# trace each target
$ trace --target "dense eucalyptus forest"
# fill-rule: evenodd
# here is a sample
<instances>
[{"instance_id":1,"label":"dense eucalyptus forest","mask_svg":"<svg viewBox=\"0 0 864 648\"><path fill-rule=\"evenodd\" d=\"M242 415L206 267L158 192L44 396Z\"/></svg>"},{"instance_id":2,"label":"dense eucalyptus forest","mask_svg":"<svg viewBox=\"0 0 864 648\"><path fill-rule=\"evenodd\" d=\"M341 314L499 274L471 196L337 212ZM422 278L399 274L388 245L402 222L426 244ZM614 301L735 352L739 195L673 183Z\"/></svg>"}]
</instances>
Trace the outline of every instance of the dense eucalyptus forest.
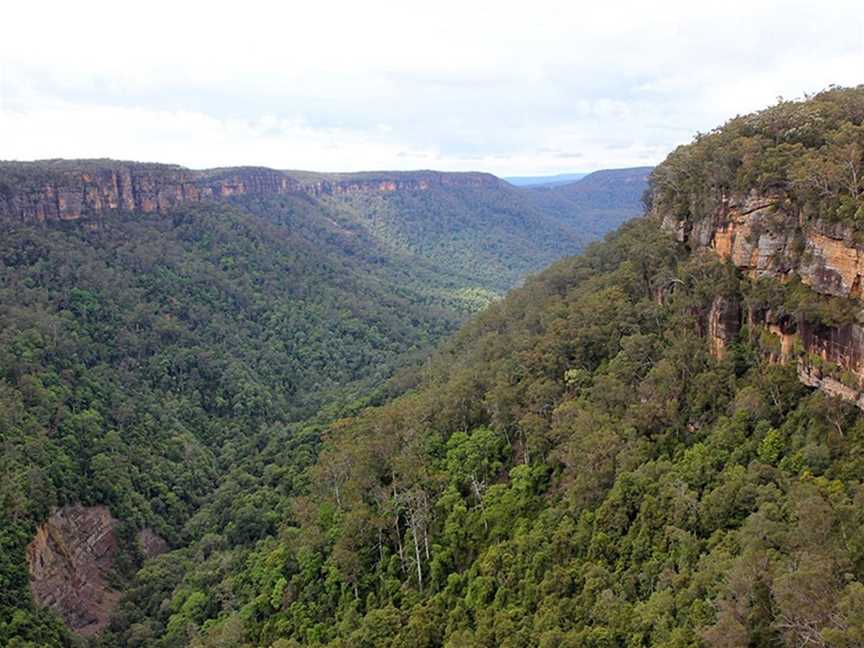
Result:
<instances>
[{"instance_id":1,"label":"dense eucalyptus forest","mask_svg":"<svg viewBox=\"0 0 864 648\"><path fill-rule=\"evenodd\" d=\"M113 212L87 215L70 222L33 222L6 216L0 223L0 387L2 542L0 644L57 645L75 641L58 617L30 601L25 547L52 511L72 505L106 505L118 520L119 555L109 575L113 587L126 590L145 559L133 539L137 530L149 528L173 548L215 539L239 561L263 538L274 536L291 511L291 497L308 491L307 468L315 461L324 424L410 388L424 357L468 316L498 297L527 273L581 247L588 236L562 222L558 212L532 205L523 194L500 182L492 187L458 187L364 195L249 195L230 200L178 206L167 213ZM110 161L0 164L0 187L9 202L81 173L93 178L118 166ZM618 206L621 216L638 212L639 202L625 196ZM185 562L178 576L197 564L179 550L168 555ZM570 211L568 217L596 223L596 213ZM175 167L135 165L146 172L175 172ZM186 644L185 624L177 643ZM152 639L165 632L153 626Z\"/></svg>"},{"instance_id":2,"label":"dense eucalyptus forest","mask_svg":"<svg viewBox=\"0 0 864 648\"><path fill-rule=\"evenodd\" d=\"M0 638L8 646L289 647L774 647L864 645L864 421L860 406L859 291L845 260L857 249L864 198L864 88L836 89L738 118L678 149L652 174L646 214L498 296L533 268L525 241L545 250L544 265L568 252L554 245L575 221L548 217L551 204L574 206L581 197L554 198L544 189L524 189L531 237L518 237L523 205L465 194L324 197L331 219L326 228L285 197L181 208L168 217L111 216L96 224L2 225L0 295L0 430L2 434ZM54 613L31 603L24 549L53 506L106 504L119 520L120 548L109 582L122 594L109 624L96 637L75 636ZM154 529L172 548L146 561L131 538L143 526ZM479 229L465 214L495 214L495 229ZM535 230L542 217L557 223L544 234Z\"/></svg>"}]
</instances>

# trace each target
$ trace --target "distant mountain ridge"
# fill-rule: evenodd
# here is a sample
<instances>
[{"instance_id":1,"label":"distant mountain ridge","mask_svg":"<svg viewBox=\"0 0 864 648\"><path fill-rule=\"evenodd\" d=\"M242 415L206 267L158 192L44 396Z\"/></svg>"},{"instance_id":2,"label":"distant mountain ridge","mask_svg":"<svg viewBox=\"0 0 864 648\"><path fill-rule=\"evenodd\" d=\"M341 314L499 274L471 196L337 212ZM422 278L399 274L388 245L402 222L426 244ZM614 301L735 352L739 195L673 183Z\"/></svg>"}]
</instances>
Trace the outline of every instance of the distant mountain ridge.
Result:
<instances>
[{"instance_id":1,"label":"distant mountain ridge","mask_svg":"<svg viewBox=\"0 0 864 648\"><path fill-rule=\"evenodd\" d=\"M27 224L82 221L95 225L111 217L176 216L193 207L228 203L267 221L301 229L314 246L331 240L344 251L399 268L411 266L420 274L407 280L423 293L434 287L435 297L462 312L470 312L499 296L530 273L563 256L579 252L584 245L644 211L640 199L647 175L642 168L595 172L576 182L550 187L516 187L491 174L479 172L444 172L428 170L326 173L247 166L194 170L173 164L146 163L101 159L66 160L55 159L29 162L0 161L0 222Z\"/></svg>"},{"instance_id":2,"label":"distant mountain ridge","mask_svg":"<svg viewBox=\"0 0 864 648\"><path fill-rule=\"evenodd\" d=\"M401 171L380 171L345 173L322 173L249 166L193 170L177 165L99 159L95 160L47 160L28 162L0 161L0 216L26 222L58 221L97 217L111 211L164 213L177 206L244 195L272 196L289 194L319 196L358 193L384 194L401 191L424 191L434 186L503 189L510 186L536 193L531 196L546 209L569 210L574 207L585 208L623 209L630 216L638 214L650 167L604 170L588 174L565 174L550 177L501 179L491 174L479 172Z\"/></svg>"},{"instance_id":3,"label":"distant mountain ridge","mask_svg":"<svg viewBox=\"0 0 864 648\"><path fill-rule=\"evenodd\" d=\"M595 195L602 194L607 201L610 196L618 197L625 196L630 200L641 200L643 194L647 187L647 182L653 167L646 166L629 168L600 170L586 175L576 181L550 187L536 187L534 191L551 192L574 199L580 196Z\"/></svg>"},{"instance_id":4,"label":"distant mountain ridge","mask_svg":"<svg viewBox=\"0 0 864 648\"><path fill-rule=\"evenodd\" d=\"M176 165L143 163L108 160L47 160L31 162L0 162L0 215L26 221L74 220L100 215L110 211L162 213L181 205L241 195L258 195L303 194L315 196L362 192L385 193L404 190L421 191L437 186L495 188L503 183L500 179L485 173L447 173L434 171L372 172L330 174L299 171L281 171L263 167L238 167L192 170Z\"/></svg>"},{"instance_id":5,"label":"distant mountain ridge","mask_svg":"<svg viewBox=\"0 0 864 648\"><path fill-rule=\"evenodd\" d=\"M585 177L589 173L564 173L547 176L510 176L502 178L513 186L522 187L528 187L551 186L565 184L577 181Z\"/></svg>"},{"instance_id":6,"label":"distant mountain ridge","mask_svg":"<svg viewBox=\"0 0 864 648\"><path fill-rule=\"evenodd\" d=\"M552 186L525 187L520 189L530 196L531 202L548 213L559 215L561 224L571 227L577 227L586 236L598 238L627 221L644 213L643 196L648 188L648 179L653 167L636 167L632 168L602 170L591 173L578 181Z\"/></svg>"}]
</instances>

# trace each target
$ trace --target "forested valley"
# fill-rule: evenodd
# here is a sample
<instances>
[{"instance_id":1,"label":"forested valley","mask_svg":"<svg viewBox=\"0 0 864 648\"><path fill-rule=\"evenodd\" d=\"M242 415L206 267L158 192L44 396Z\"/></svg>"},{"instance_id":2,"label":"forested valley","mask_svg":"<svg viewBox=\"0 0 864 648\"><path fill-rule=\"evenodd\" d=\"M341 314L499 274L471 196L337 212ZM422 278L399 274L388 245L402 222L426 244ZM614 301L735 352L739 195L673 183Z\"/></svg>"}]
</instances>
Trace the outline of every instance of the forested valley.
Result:
<instances>
[{"instance_id":1,"label":"forested valley","mask_svg":"<svg viewBox=\"0 0 864 648\"><path fill-rule=\"evenodd\" d=\"M112 589L126 590L145 558L135 537L143 528L177 551L167 554L187 571L196 571L190 545L215 541L239 566L258 541L274 536L291 511L291 497L308 491L307 468L315 462L325 424L412 387L428 352L470 315L497 298L529 272L578 249L590 237L560 223L548 208L535 207L519 192L493 179L490 186L434 187L424 191L359 192L343 195L250 195L179 206L157 214L123 210L81 212L80 218L42 222L6 214L0 221L0 405L2 542L0 640L3 645L63 645L79 642L57 615L32 602L24 549L51 512L73 506L106 506L117 521L117 556L106 577ZM92 179L124 168L111 160L0 164L0 188L5 204L35 200L44 185L57 192L81 175ZM155 639L166 630L156 619L103 641L139 645L136 633ZM626 195L618 207L624 215L638 212L641 203ZM160 177L176 169L152 164L142 170ZM173 641L185 646L190 631L184 625ZM62 557L64 539L48 536Z\"/></svg>"},{"instance_id":2,"label":"forested valley","mask_svg":"<svg viewBox=\"0 0 864 648\"><path fill-rule=\"evenodd\" d=\"M362 213L371 225L356 230L336 221L314 236L299 207L281 210L279 197L200 205L145 219L118 214L96 224L4 225L0 293L0 428L3 444L0 640L11 646L291 647L776 647L864 645L864 446L860 241L864 204L864 88L836 88L735 119L673 152L652 174L645 214L495 298L533 268L511 232L494 237L509 249L494 270L426 221L413 240L395 207L370 208L381 196L349 195L330 214ZM106 504L118 519L119 552L109 582L122 593L108 625L93 637L71 634L55 613L30 603L24 548L54 506ZM164 537L171 549L145 560L132 538L144 526ZM527 188L538 220L564 200ZM437 224L449 199L426 193ZM389 259L419 251L412 263L388 270ZM566 217L549 230L549 244L570 228ZM490 250L482 230L462 240ZM512 278L502 279L501 267L518 262Z\"/></svg>"}]
</instances>

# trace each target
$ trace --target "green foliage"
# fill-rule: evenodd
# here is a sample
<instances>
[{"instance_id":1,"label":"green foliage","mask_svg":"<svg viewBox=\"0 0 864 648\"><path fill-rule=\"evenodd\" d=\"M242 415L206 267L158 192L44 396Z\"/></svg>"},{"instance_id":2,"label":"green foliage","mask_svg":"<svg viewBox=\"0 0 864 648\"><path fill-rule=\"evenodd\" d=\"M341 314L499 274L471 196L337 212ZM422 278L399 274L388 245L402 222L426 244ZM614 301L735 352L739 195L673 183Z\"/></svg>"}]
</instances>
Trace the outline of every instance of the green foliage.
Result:
<instances>
[{"instance_id":1,"label":"green foliage","mask_svg":"<svg viewBox=\"0 0 864 648\"><path fill-rule=\"evenodd\" d=\"M860 230L864 225L864 85L853 88L831 88L800 101L781 101L775 106L753 114L737 117L707 134L700 134L692 144L678 148L653 172L651 180L654 203L670 213L696 221L710 217L720 205L723 198L735 193L746 195L753 191L763 194L782 193L805 218L847 223Z\"/></svg>"},{"instance_id":2,"label":"green foliage","mask_svg":"<svg viewBox=\"0 0 864 648\"><path fill-rule=\"evenodd\" d=\"M806 321L825 326L837 328L847 324L856 322L860 311L860 304L857 300L840 298L832 296L820 295L799 281L796 281L786 288L786 299L785 306L788 312L797 313Z\"/></svg>"},{"instance_id":3,"label":"green foliage","mask_svg":"<svg viewBox=\"0 0 864 648\"><path fill-rule=\"evenodd\" d=\"M560 262L473 320L435 356L417 391L330 426L318 464L310 470L310 494L295 501L295 518L283 524L279 539L258 544L238 581L226 575L251 644L438 646L665 646L798 645L806 628L849 646L858 631L857 588L864 578L864 554L852 538L864 538L864 518L856 511L864 470L857 451L858 411L826 417L833 405L817 394L807 396L791 367L761 365L752 354L720 362L709 357L697 332L698 313L720 286L726 295L743 300L745 287L720 264L680 257L676 247L647 222L631 225L581 257ZM672 275L684 286L658 305L651 285Z\"/></svg>"},{"instance_id":4,"label":"green foliage","mask_svg":"<svg viewBox=\"0 0 864 648\"><path fill-rule=\"evenodd\" d=\"M556 208L536 206L525 191L493 185L373 194L249 196L174 210L170 215L110 214L88 223L0 224L0 468L5 476L0 482L0 642L68 643L70 639L54 616L31 608L23 548L54 506L105 503L122 522L122 538L132 539L134 530L149 526L179 549L142 567L136 548L124 545L115 580L128 588L126 602L113 627L94 643L163 646L230 643L249 622L288 609L306 637L323 636L320 606L291 607L297 584L285 574L260 580L244 573L257 548L297 518L291 496L309 491L310 477L303 472L317 456L322 424L398 393L418 380L412 366L469 314L494 301L529 272L579 248L586 235L558 222ZM111 170L112 160L0 164L0 197ZM505 440L487 430L468 436L463 444L440 447L440 460L473 462L456 489L487 489L503 466ZM339 584L346 577L358 591L362 567L346 538L322 581L322 595L342 601ZM428 503L408 492L398 506L415 510L415 531L420 532ZM312 571L324 568L314 551L296 559L298 566ZM165 165L138 165L152 172L179 170ZM357 516L344 520L346 531L365 520ZM285 628L288 621L278 618L273 628Z\"/></svg>"},{"instance_id":5,"label":"green foliage","mask_svg":"<svg viewBox=\"0 0 864 648\"><path fill-rule=\"evenodd\" d=\"M432 187L424 191L380 193L361 192L328 196L320 200L328 215L356 232L366 232L371 239L370 246L387 255L392 271L399 272L408 265L413 266L417 289L446 302L464 301L463 307L473 312L492 301L489 297L498 297L530 272L539 270L564 255L574 253L587 241L606 233L619 223L607 223L596 233L585 234L578 212L566 225L560 222L569 207L557 206L543 209L534 204L531 193L504 187ZM266 201L266 213L270 218L279 213L272 201ZM639 213L630 211L630 218Z\"/></svg>"},{"instance_id":6,"label":"green foliage","mask_svg":"<svg viewBox=\"0 0 864 648\"><path fill-rule=\"evenodd\" d=\"M649 647L859 645L864 576L864 420L859 412L802 387L794 368L760 361L759 336L740 336L723 361L710 357L702 333L706 313L717 296L834 325L849 321L848 304L816 297L799 285L752 284L710 255L689 255L650 221L629 223L581 256L561 260L473 318L421 367L376 393L373 388L446 332L483 295L504 289L495 278L522 273L528 259L493 254L496 242L513 246L517 216L494 204L485 217L504 219L490 242L465 234L465 206L483 201L475 192L458 192L446 199L346 196L326 206L333 222L316 220L320 209L279 198L179 214L173 221L127 220L90 233L57 229L13 229L14 243L0 250L10 272L2 276L0 364L0 429L3 435L2 619L0 639L30 645L70 643L54 618L20 603L27 595L20 550L52 505L74 501L109 502L130 528L153 525L177 548L122 574L127 586L118 614L93 646L490 646ZM837 152L857 154L861 90L834 90L737 120L674 154L655 176L656 198L695 218L711 213L723 191L790 191L806 218L855 207L860 197L833 175L827 193L809 197L798 164L834 164ZM408 260L414 273L390 274Z\"/></svg>"},{"instance_id":7,"label":"green foliage","mask_svg":"<svg viewBox=\"0 0 864 648\"><path fill-rule=\"evenodd\" d=\"M304 485L302 469L314 459L320 428L299 422L319 410L323 419L379 397L381 386L399 367L412 363L461 319L467 307L462 299L430 301L428 290L451 285L466 294L476 288L457 279L436 283L440 276L427 269L402 268L405 282L379 266L381 251L365 240L349 245L322 226L319 213L272 207L270 223L254 214L260 206L251 201L238 205L206 205L174 214L170 219L132 215L109 219L93 230L75 224L41 227L4 223L0 249L0 430L2 443L0 609L25 619L0 627L0 644L12 637L38 637L42 623L63 632L30 609L23 549L52 507L76 502L105 504L131 529L150 526L175 545L194 539L219 547L246 547L271 534L290 511L286 496ZM197 601L172 613L171 636L186 638L186 626L210 618L214 603ZM130 634L159 634L148 620L130 622Z\"/></svg>"}]
</instances>

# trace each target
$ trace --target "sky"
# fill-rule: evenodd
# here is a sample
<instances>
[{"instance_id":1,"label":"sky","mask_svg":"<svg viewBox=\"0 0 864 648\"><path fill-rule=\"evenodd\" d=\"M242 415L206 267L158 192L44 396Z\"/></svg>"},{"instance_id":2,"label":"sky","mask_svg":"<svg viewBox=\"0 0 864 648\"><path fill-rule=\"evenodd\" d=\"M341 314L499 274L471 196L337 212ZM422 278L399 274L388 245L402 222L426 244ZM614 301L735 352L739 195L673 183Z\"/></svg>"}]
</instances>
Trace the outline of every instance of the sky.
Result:
<instances>
[{"instance_id":1,"label":"sky","mask_svg":"<svg viewBox=\"0 0 864 648\"><path fill-rule=\"evenodd\" d=\"M830 86L864 84L864 10L860 0L679 2L618 0L497 2L443 0L275 2L112 1L52 2L32 0L4 5L0 60L0 159L113 157L119 159L176 163L195 168L242 165L326 171L400 169L481 170L503 175L538 175L657 164L676 146L734 116Z\"/></svg>"}]
</instances>

